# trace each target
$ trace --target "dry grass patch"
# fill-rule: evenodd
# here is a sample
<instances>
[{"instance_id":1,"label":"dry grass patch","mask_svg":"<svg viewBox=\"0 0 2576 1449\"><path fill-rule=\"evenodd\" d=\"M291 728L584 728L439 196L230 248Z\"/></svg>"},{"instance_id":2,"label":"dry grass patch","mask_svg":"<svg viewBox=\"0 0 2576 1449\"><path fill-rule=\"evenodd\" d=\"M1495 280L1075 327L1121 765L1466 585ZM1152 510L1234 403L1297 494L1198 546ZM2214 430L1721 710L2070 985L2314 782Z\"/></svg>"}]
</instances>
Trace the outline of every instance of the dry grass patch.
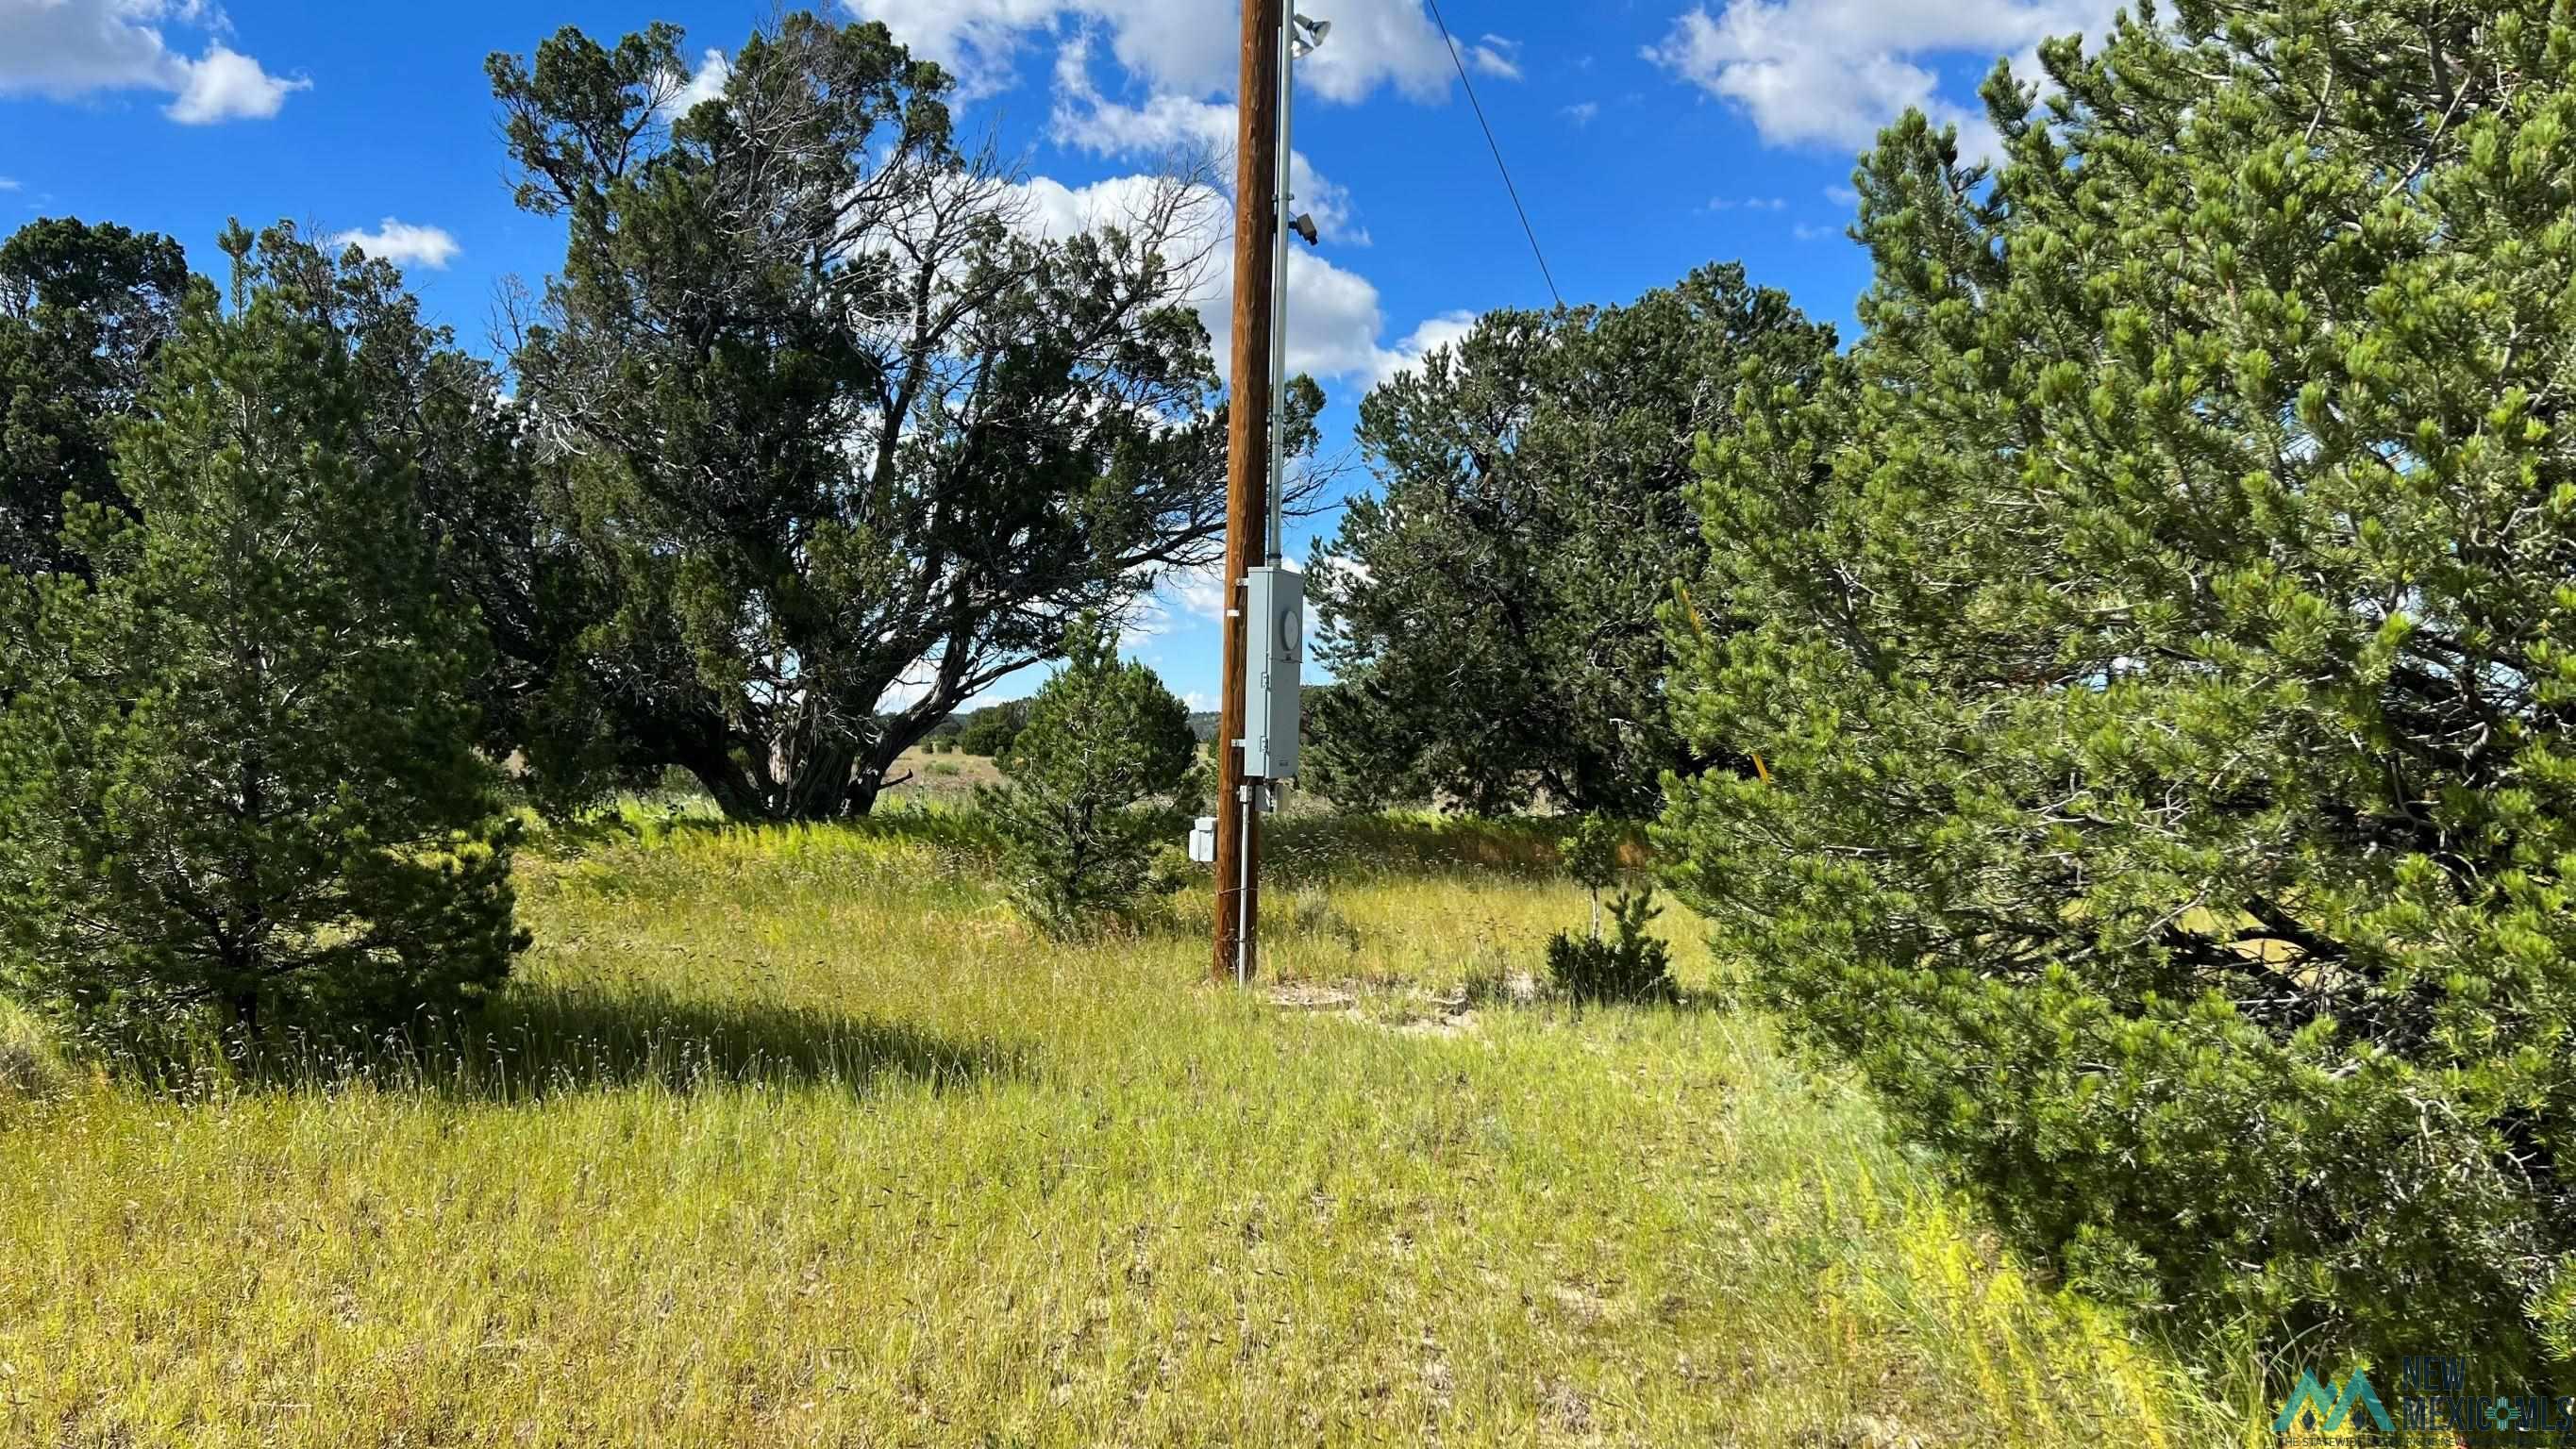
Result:
<instances>
[{"instance_id":1,"label":"dry grass patch","mask_svg":"<svg viewBox=\"0 0 2576 1449\"><path fill-rule=\"evenodd\" d=\"M539 942L523 976L469 1047L187 1100L89 1082L0 1120L0 1442L36 1445L1021 1445L1314 1443L1863 1445L1889 1423L1929 1444L2214 1443L2234 1430L2133 1324L2035 1283L1930 1178L1889 1147L1863 1103L1790 1069L1759 1022L1711 1013L1480 1006L1467 1033L1395 1033L1207 983L1203 892L1143 936L1048 946L994 904L966 827L914 819L855 829L748 832L685 826L525 864L525 910ZM1580 917L1578 892L1405 827L1370 824L1339 846L1318 825L1289 858L1351 930L1279 934L1265 986L1455 1001L1478 973L1529 965L1548 932Z\"/></svg>"}]
</instances>

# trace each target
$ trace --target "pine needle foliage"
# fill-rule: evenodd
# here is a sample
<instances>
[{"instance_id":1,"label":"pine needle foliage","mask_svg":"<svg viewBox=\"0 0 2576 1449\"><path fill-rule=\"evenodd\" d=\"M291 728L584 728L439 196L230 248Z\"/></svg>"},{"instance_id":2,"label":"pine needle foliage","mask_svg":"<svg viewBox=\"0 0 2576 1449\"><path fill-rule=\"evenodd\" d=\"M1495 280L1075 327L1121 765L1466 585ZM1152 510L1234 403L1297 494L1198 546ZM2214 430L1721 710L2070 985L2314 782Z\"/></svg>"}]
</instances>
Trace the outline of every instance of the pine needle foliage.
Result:
<instances>
[{"instance_id":1,"label":"pine needle foliage","mask_svg":"<svg viewBox=\"0 0 2576 1449\"><path fill-rule=\"evenodd\" d=\"M1595 902L1596 919L1589 933L1559 932L1548 943L1548 974L1555 989L1579 1005L1670 1003L1678 994L1670 969L1669 945L1650 933L1651 924L1662 912L1653 902L1652 888L1615 893L1609 903L1612 932L1605 938L1598 922L1599 902Z\"/></svg>"},{"instance_id":2,"label":"pine needle foliage","mask_svg":"<svg viewBox=\"0 0 2576 1449\"><path fill-rule=\"evenodd\" d=\"M2576 654L2576 8L2557 0L2199 0L2141 11L2091 47L2047 46L2048 99L1998 73L1985 91L2005 159L1989 172L1916 115L1887 132L1855 178L1877 280L1862 309L1869 336L1819 396L1748 395L1742 433L1705 448L1700 499L1716 561L1694 604L1669 610L1680 711L1699 746L1761 762L1687 782L1667 820L1681 888L1809 1042L1857 1064L1916 1136L1946 1150L2015 1230L2092 1285L2216 1320L2247 1314L2304 1354L2418 1352L2433 1321L2496 1370L2576 1352L2576 1218L2558 1160L2576 1147Z\"/></svg>"},{"instance_id":3,"label":"pine needle foliage","mask_svg":"<svg viewBox=\"0 0 2576 1449\"><path fill-rule=\"evenodd\" d=\"M1033 921L1055 935L1073 934L1121 916L1147 896L1180 883L1156 871L1156 856L1180 829L1181 808L1195 803L1203 788L1187 706L1143 663L1118 660L1116 633L1086 623L1073 630L1065 665L1032 700L1023 726L1000 761L1006 784L978 791L978 802L1004 844L1001 872L1012 901Z\"/></svg>"},{"instance_id":4,"label":"pine needle foliage","mask_svg":"<svg viewBox=\"0 0 2576 1449\"><path fill-rule=\"evenodd\" d=\"M99 503L76 509L68 540L88 576L49 573L15 585L1 605L0 750L0 988L114 1046L155 1031L222 1030L237 1049L287 1028L375 1024L471 1004L504 978L523 941L512 924L511 829L500 809L494 769L473 751L473 614L441 595L410 467L361 441L365 401L346 339L291 284L258 283L253 240L237 226L226 236L237 274L231 310L200 282L117 453L117 481L142 518Z\"/></svg>"}]
</instances>

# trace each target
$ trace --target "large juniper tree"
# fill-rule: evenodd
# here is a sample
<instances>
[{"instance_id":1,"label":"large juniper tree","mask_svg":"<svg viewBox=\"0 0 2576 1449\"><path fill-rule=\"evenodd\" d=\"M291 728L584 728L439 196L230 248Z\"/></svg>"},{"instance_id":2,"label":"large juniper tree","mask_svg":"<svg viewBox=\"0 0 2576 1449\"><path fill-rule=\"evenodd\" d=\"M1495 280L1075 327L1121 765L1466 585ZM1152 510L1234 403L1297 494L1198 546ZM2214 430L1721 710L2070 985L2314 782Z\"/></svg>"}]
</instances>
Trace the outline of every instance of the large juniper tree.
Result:
<instances>
[{"instance_id":1,"label":"large juniper tree","mask_svg":"<svg viewBox=\"0 0 2576 1449\"><path fill-rule=\"evenodd\" d=\"M659 24L609 49L570 29L543 43L532 61L491 60L525 207L567 221L567 259L514 359L525 407L571 484L565 523L609 582L611 610L585 637L580 677L618 762L687 768L738 818L806 818L869 809L896 757L980 689L1059 650L1072 616L1128 608L1164 570L1212 561L1222 540L1224 419L1203 327L1185 303L1200 280L1207 190L1177 183L1143 195L1118 224L1061 235L1039 227L1026 189L952 140L946 77L873 23L838 27L798 13L755 35L734 57L720 96L672 115L683 69L677 29ZM1319 397L1297 389L1301 439Z\"/></svg>"},{"instance_id":2,"label":"large juniper tree","mask_svg":"<svg viewBox=\"0 0 2576 1449\"><path fill-rule=\"evenodd\" d=\"M2576 13L2557 0L2193 0L2119 28L2104 47L2047 46L2051 96L1988 85L2005 164L1988 174L1915 116L1888 132L1860 170L1860 229L1878 269L1849 376L1814 398L1759 388L1745 430L1707 453L1712 583L1675 615L1683 715L1701 748L1755 757L1693 784L1670 816L1684 888L1810 1039L1856 1061L1914 1131L1956 1154L2012 1226L2094 1281L2217 1315L2248 1307L2303 1348L2419 1349L2428 1323L2503 1359L2576 1351L2576 1209L2559 1155L2576 1147L2576 654Z\"/></svg>"},{"instance_id":3,"label":"large juniper tree","mask_svg":"<svg viewBox=\"0 0 2576 1449\"><path fill-rule=\"evenodd\" d=\"M1779 292L1749 286L1739 265L1711 266L1623 307L1487 313L1462 340L1381 386L1363 402L1358 436L1382 484L1378 496L1357 498L1309 575L1325 625L1317 648L1341 682L1318 700L1317 786L1351 803L1385 795L1448 798L1485 813L1527 804L1541 790L1560 804L1635 816L1653 813L1663 772L1693 763L1662 698L1667 655L1655 612L1674 580L1697 572L1705 552L1686 495L1696 434L1731 429L1734 391L1748 368L1764 387L1806 387L1834 350L1831 330L1807 322Z\"/></svg>"},{"instance_id":4,"label":"large juniper tree","mask_svg":"<svg viewBox=\"0 0 2576 1449\"><path fill-rule=\"evenodd\" d=\"M442 593L414 467L376 437L351 337L328 323L326 304L265 268L248 234L233 228L234 309L199 282L116 449L116 480L141 517L100 502L77 508L67 534L83 570L8 581L0 612L0 986L89 1028L214 1022L246 1041L281 1023L378 1022L471 1003L507 973L514 951L509 840L491 765L473 752L472 612Z\"/></svg>"}]
</instances>

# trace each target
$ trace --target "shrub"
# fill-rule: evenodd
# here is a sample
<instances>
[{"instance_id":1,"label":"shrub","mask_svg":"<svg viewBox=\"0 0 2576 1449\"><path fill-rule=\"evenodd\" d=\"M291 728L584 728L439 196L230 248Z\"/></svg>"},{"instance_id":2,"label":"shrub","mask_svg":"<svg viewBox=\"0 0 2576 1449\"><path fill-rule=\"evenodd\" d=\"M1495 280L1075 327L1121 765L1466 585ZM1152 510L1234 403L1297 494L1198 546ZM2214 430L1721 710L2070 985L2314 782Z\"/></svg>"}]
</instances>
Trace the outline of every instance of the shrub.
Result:
<instances>
[{"instance_id":1,"label":"shrub","mask_svg":"<svg viewBox=\"0 0 2576 1449\"><path fill-rule=\"evenodd\" d=\"M1679 995L1671 976L1668 944L1650 934L1647 927L1660 913L1649 889L1616 894L1609 902L1614 934L1605 939L1596 923L1589 936L1563 931L1550 940L1548 948L1548 976L1557 990L1579 1004L1630 1003L1665 1003Z\"/></svg>"},{"instance_id":2,"label":"shrub","mask_svg":"<svg viewBox=\"0 0 2576 1449\"><path fill-rule=\"evenodd\" d=\"M1154 870L1157 848L1181 829L1181 812L1197 801L1199 775L1186 706L1143 664L1118 661L1115 635L1086 624L1069 637L1067 662L1030 703L1027 723L1001 761L1005 785L979 790L978 799L1003 843L1002 873L1012 898L1032 919L1051 932L1068 933L1128 910L1144 895L1177 886L1177 878Z\"/></svg>"},{"instance_id":3,"label":"shrub","mask_svg":"<svg viewBox=\"0 0 2576 1449\"><path fill-rule=\"evenodd\" d=\"M2246 1314L2307 1356L2420 1352L2429 1310L2499 1376L2569 1349L2576 1231L2558 1161L2576 1151L2576 594L2576 415L2570 414L2576 23L2565 4L2193 3L2096 46L2047 45L2048 110L1999 75L1986 94L2008 164L1987 174L1915 115L1889 131L1859 172L1859 234L1878 262L1865 340L1819 396L1751 395L1743 432L1703 451L1711 580L1671 611L1678 709L1706 758L1747 760L1678 791L1664 846L1687 859L1676 882L1803 1040L1856 1064L1912 1134L1950 1153L2008 1227L2076 1274L2222 1321Z\"/></svg>"},{"instance_id":4,"label":"shrub","mask_svg":"<svg viewBox=\"0 0 2576 1449\"><path fill-rule=\"evenodd\" d=\"M992 706L978 712L967 720L955 743L957 748L968 754L997 758L1006 753L1028 721L1030 705L1028 700L1013 700Z\"/></svg>"},{"instance_id":5,"label":"shrub","mask_svg":"<svg viewBox=\"0 0 2576 1449\"><path fill-rule=\"evenodd\" d=\"M1295 936L1331 942L1349 951L1357 952L1365 941L1359 927L1335 905L1330 893L1320 885L1303 885L1296 888L1287 901L1289 929Z\"/></svg>"},{"instance_id":6,"label":"shrub","mask_svg":"<svg viewBox=\"0 0 2576 1449\"><path fill-rule=\"evenodd\" d=\"M69 539L95 579L45 575L0 603L0 988L98 1037L215 1026L244 1046L274 1026L376 1023L473 1002L503 979L522 940L512 926L511 829L500 808L497 772L473 750L472 619L441 598L409 468L369 458L357 444L363 396L345 341L301 292L262 284L229 316L200 283L117 457L119 481L144 521L96 505L80 512ZM244 276L251 244L236 227L226 240Z\"/></svg>"},{"instance_id":7,"label":"shrub","mask_svg":"<svg viewBox=\"0 0 2576 1449\"><path fill-rule=\"evenodd\" d=\"M39 1027L0 1003L0 1104L14 1098L40 1098L58 1094L71 1077L62 1060Z\"/></svg>"}]
</instances>

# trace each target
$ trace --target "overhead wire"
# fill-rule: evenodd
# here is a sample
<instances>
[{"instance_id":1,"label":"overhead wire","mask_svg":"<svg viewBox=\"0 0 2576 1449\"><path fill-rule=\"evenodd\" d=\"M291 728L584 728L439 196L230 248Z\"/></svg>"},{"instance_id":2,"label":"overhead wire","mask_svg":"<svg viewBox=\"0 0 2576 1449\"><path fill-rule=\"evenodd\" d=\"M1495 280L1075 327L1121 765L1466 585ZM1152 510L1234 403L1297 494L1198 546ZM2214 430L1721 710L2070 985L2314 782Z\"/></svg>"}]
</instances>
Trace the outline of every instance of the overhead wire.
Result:
<instances>
[{"instance_id":1,"label":"overhead wire","mask_svg":"<svg viewBox=\"0 0 2576 1449\"><path fill-rule=\"evenodd\" d=\"M1565 305L1497 141L1474 90L1458 46L1443 18L1437 0L1426 0L1472 108L1486 139L1509 196L1552 297L1561 310Z\"/></svg>"}]
</instances>

